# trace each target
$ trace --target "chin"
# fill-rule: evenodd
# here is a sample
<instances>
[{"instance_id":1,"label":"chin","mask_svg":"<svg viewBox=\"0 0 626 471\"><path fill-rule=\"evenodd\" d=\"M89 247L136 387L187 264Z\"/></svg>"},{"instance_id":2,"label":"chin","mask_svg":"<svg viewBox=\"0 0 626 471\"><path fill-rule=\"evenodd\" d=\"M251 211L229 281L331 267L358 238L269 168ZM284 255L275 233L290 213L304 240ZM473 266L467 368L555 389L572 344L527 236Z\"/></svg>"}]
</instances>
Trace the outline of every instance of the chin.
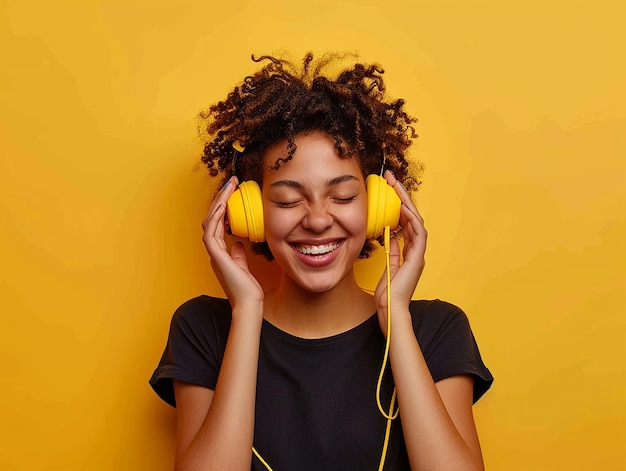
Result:
<instances>
[{"instance_id":1,"label":"chin","mask_svg":"<svg viewBox=\"0 0 626 471\"><path fill-rule=\"evenodd\" d=\"M313 276L297 277L290 278L292 281L306 291L313 294L321 294L329 292L343 283L341 282L346 279L347 274L340 276L333 276L333 275L321 273Z\"/></svg>"}]
</instances>

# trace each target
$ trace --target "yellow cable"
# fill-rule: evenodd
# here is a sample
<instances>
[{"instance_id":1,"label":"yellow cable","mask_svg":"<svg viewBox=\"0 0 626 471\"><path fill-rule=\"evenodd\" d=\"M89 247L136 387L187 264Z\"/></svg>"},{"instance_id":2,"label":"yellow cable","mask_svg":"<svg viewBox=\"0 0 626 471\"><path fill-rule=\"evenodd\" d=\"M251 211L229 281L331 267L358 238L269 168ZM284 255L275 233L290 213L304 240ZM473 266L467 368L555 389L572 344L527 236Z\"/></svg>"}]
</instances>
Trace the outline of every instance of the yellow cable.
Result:
<instances>
[{"instance_id":1,"label":"yellow cable","mask_svg":"<svg viewBox=\"0 0 626 471\"><path fill-rule=\"evenodd\" d=\"M378 471L382 471L384 467L387 451L390 436L392 421L394 419L388 418L387 421L385 436ZM396 393L395 387L394 389L390 405L389 414L390 416L392 413L395 405Z\"/></svg>"},{"instance_id":2,"label":"yellow cable","mask_svg":"<svg viewBox=\"0 0 626 471\"><path fill-rule=\"evenodd\" d=\"M380 398L380 392L385 369L388 359L390 346L391 332L391 297L390 290L391 286L390 263L390 230L389 226L386 226L384 232L384 240L386 259L386 271L387 293L387 333L384 356L377 384L376 395L377 404L380 412L387 420L393 420L398 416L398 411L397 409L394 414L392 410L388 413L383 410ZM394 389L394 398L395 396L395 387Z\"/></svg>"},{"instance_id":3,"label":"yellow cable","mask_svg":"<svg viewBox=\"0 0 626 471\"><path fill-rule=\"evenodd\" d=\"M268 471L273 471L269 464L264 460L254 447L252 447L252 450L254 454L265 467Z\"/></svg>"}]
</instances>

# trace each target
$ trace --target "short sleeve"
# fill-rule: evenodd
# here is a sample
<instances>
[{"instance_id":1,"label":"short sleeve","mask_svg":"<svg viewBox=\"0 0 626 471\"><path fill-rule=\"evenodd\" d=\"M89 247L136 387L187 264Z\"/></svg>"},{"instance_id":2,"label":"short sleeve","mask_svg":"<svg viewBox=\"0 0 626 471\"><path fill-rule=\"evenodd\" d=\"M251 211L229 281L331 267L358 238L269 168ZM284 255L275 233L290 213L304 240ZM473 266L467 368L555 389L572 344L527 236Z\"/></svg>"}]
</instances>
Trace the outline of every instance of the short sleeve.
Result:
<instances>
[{"instance_id":1,"label":"short sleeve","mask_svg":"<svg viewBox=\"0 0 626 471\"><path fill-rule=\"evenodd\" d=\"M476 402L491 386L493 382L493 376L484 363L466 315L462 310L451 304L438 300L432 301L412 301L411 310L414 328L417 338L434 381L436 382L449 377L459 375L472 375L474 379L474 386L473 401Z\"/></svg>"},{"instance_id":2,"label":"short sleeve","mask_svg":"<svg viewBox=\"0 0 626 471\"><path fill-rule=\"evenodd\" d=\"M184 303L176 310L172 318L167 342L160 361L149 382L154 391L166 402L176 407L172 380L176 380L215 389L219 372L223 357L231 321L231 311L228 301L207 296L200 296Z\"/></svg>"}]
</instances>

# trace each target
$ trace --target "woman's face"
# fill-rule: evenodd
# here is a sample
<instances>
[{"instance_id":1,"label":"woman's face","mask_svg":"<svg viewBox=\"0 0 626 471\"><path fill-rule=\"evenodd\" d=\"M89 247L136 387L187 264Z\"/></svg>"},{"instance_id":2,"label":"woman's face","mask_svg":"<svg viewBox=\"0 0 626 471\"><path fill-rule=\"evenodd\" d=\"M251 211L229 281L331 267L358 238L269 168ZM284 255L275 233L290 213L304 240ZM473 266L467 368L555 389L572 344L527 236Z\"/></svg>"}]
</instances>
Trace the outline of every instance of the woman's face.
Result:
<instances>
[{"instance_id":1,"label":"woman's face","mask_svg":"<svg viewBox=\"0 0 626 471\"><path fill-rule=\"evenodd\" d=\"M356 158L340 158L335 147L334 139L322 131L309 134L299 134L295 139L297 149L290 161L281 165L277 171L264 170L262 189L266 240L273 255L285 275L307 291L318 293L329 291L345 279L350 274L365 242L367 199L364 179ZM264 162L266 166L286 154L286 142L281 142L266 151Z\"/></svg>"}]
</instances>

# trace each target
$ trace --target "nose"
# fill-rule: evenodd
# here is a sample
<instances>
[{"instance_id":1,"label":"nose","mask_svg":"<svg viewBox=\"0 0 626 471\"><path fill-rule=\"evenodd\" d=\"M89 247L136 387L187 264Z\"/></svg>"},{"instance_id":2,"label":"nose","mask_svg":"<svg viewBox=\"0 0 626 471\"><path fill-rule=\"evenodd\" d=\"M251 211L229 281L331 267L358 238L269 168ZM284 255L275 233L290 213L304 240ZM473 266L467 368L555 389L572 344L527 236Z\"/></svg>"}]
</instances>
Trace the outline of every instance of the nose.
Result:
<instances>
[{"instance_id":1,"label":"nose","mask_svg":"<svg viewBox=\"0 0 626 471\"><path fill-rule=\"evenodd\" d=\"M302 226L308 230L317 233L321 233L332 225L334 221L334 217L330 213L325 205L310 205L302 221Z\"/></svg>"}]
</instances>

